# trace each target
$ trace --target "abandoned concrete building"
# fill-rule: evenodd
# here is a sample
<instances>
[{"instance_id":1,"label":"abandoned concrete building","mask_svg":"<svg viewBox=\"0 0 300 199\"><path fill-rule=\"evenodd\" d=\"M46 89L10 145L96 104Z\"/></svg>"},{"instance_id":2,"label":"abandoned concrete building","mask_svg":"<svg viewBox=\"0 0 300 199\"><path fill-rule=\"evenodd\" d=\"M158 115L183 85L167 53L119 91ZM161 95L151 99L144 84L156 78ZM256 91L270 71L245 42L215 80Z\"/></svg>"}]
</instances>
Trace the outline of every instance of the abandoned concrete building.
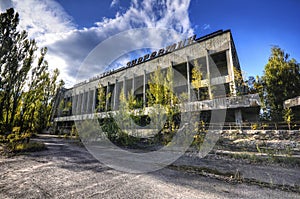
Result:
<instances>
[{"instance_id":1,"label":"abandoned concrete building","mask_svg":"<svg viewBox=\"0 0 300 199\"><path fill-rule=\"evenodd\" d=\"M284 108L290 108L292 110L293 116L296 121L300 120L300 96L297 96L297 97L289 99L284 101Z\"/></svg>"},{"instance_id":2,"label":"abandoned concrete building","mask_svg":"<svg viewBox=\"0 0 300 199\"><path fill-rule=\"evenodd\" d=\"M90 118L93 114L101 112L118 110L119 97L122 90L126 92L132 92L136 99L142 101L142 106L147 106L147 95L148 83L153 73L159 65L162 71L167 69L170 66L181 75L174 80L174 90L178 92L186 92L188 97L188 103L193 107L192 111L201 111L201 118L209 123L209 118L211 110L226 109L226 115L225 122L230 122L238 124L244 122L257 121L260 107L259 98L258 94L248 94L247 89L238 77L241 77L241 70L239 61L232 35L230 30L220 30L199 38L194 36L187 39L145 55L129 62L124 67L106 72L83 82L79 83L68 89L62 89L56 102L57 111L53 117L54 121L57 125L69 125L75 121ZM197 89L191 86L193 79L192 71L196 64L201 65L201 70L202 76L200 90L200 95L195 94ZM97 95L99 91L99 83L104 87L109 98L105 102L105 109L101 110L97 109L99 102Z\"/></svg>"}]
</instances>

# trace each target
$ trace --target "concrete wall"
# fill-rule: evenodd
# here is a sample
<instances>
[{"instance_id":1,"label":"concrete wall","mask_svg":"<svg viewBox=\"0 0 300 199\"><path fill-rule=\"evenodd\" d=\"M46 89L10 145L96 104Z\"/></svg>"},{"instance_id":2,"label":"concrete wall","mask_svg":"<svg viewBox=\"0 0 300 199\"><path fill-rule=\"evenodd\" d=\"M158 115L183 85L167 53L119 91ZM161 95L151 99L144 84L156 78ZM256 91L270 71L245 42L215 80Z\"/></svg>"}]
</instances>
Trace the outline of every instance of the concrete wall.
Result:
<instances>
[{"instance_id":1,"label":"concrete wall","mask_svg":"<svg viewBox=\"0 0 300 199\"><path fill-rule=\"evenodd\" d=\"M126 69L116 72L112 72L110 74L98 79L93 78L82 83L80 83L65 92L65 98L72 98L72 115L85 114L90 114L96 112L96 105L97 94L96 90L99 86L99 84L107 88L107 93L111 91L111 98L109 104L106 105L106 111L110 106L110 110L116 110L118 107L120 91L125 89L125 93L132 92L136 95L141 95L145 104L146 96L146 85L150 78L150 74L154 72L159 67L163 70L170 66L174 67L179 66L185 75L177 77L173 86L179 88L176 90L187 91L191 99L192 88L188 85L191 81L191 72L193 65L191 61L203 56L206 61L206 65L207 79L203 79L202 82L204 86L208 87L209 98L214 99L212 86L219 85L230 84L229 88L234 97L236 92L233 69L234 66L239 66L238 60L234 45L230 31L226 31L209 38L203 38L186 47L174 50L174 51L144 62L132 67L127 67ZM215 65L211 55L215 55L220 52L225 53L227 69L225 73L226 67L222 66L222 74L226 74L224 76L216 75L212 78L210 78L210 72L219 72L213 69ZM240 114L238 114L240 121ZM185 89L182 87L188 87Z\"/></svg>"}]
</instances>

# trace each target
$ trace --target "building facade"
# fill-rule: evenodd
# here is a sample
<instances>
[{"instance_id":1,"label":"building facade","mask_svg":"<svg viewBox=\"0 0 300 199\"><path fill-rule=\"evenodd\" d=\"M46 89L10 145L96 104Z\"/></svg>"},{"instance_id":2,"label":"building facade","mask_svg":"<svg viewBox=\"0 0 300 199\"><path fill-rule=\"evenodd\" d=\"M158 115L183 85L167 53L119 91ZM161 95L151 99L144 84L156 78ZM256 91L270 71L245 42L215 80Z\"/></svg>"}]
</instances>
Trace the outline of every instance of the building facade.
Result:
<instances>
[{"instance_id":1,"label":"building facade","mask_svg":"<svg viewBox=\"0 0 300 199\"><path fill-rule=\"evenodd\" d=\"M240 65L237 53L230 30L220 30L208 35L198 38L194 36L174 44L150 53L128 62L126 66L118 69L106 72L90 79L75 85L69 89L62 89L55 103L57 110L53 116L55 124L60 125L69 124L77 120L92 118L94 114L101 116L101 112L114 111L118 111L120 93L124 90L126 94L130 92L141 102L142 106L147 107L147 94L148 84L154 71L159 67L162 71L166 71L169 66L178 74L174 80L174 92L179 93L186 93L187 97L186 105L193 111L201 111L201 119L209 122L210 112L214 110L222 110L226 109L226 122L233 122L240 124L245 121L257 121L260 107L259 98L258 94L247 94L247 89L243 83ZM105 91L106 96L110 96L105 99L105 108L101 110L97 108L100 102L98 98L99 88L100 84ZM197 67L201 70L201 78L198 89L193 87L194 76L192 70Z\"/></svg>"},{"instance_id":2,"label":"building facade","mask_svg":"<svg viewBox=\"0 0 300 199\"><path fill-rule=\"evenodd\" d=\"M284 108L289 108L291 109L293 114L293 118L297 121L300 120L300 96L297 96L297 97L289 99L284 101Z\"/></svg>"}]
</instances>

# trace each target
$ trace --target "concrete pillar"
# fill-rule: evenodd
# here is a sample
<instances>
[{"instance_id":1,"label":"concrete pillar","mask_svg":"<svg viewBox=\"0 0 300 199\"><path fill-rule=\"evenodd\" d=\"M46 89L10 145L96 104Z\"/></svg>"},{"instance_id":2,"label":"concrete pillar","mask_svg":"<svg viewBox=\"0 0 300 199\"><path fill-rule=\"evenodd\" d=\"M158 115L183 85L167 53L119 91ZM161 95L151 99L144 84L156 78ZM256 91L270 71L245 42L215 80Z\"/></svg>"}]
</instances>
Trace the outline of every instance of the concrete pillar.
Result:
<instances>
[{"instance_id":1,"label":"concrete pillar","mask_svg":"<svg viewBox=\"0 0 300 199\"><path fill-rule=\"evenodd\" d=\"M146 105L146 77L147 73L145 69L144 71L143 80L143 100L144 108Z\"/></svg>"},{"instance_id":2,"label":"concrete pillar","mask_svg":"<svg viewBox=\"0 0 300 199\"><path fill-rule=\"evenodd\" d=\"M240 125L239 126L241 125L243 121L242 120L242 113L241 109L236 109L235 112L235 119L236 125Z\"/></svg>"},{"instance_id":3,"label":"concrete pillar","mask_svg":"<svg viewBox=\"0 0 300 199\"><path fill-rule=\"evenodd\" d=\"M93 93L92 106L92 113L96 112L95 111L96 106L95 108L96 105L96 95L97 91L96 93L96 88L94 88Z\"/></svg>"},{"instance_id":4,"label":"concrete pillar","mask_svg":"<svg viewBox=\"0 0 300 199\"><path fill-rule=\"evenodd\" d=\"M189 62L189 58L187 55L186 59L187 65L186 64L187 68L187 86L188 92L187 90L188 98L188 102L192 101L191 100L191 94L190 79L190 67Z\"/></svg>"},{"instance_id":5,"label":"concrete pillar","mask_svg":"<svg viewBox=\"0 0 300 199\"><path fill-rule=\"evenodd\" d=\"M76 97L78 96L74 95L72 97L72 115L75 115L76 113L77 97L76 99Z\"/></svg>"},{"instance_id":6,"label":"concrete pillar","mask_svg":"<svg viewBox=\"0 0 300 199\"><path fill-rule=\"evenodd\" d=\"M108 111L108 108L109 98L107 97L109 93L109 87L110 83L108 81L107 83L106 96L104 97L106 97L105 101L106 99L105 110Z\"/></svg>"},{"instance_id":7,"label":"concrete pillar","mask_svg":"<svg viewBox=\"0 0 300 199\"><path fill-rule=\"evenodd\" d=\"M94 90L95 89L91 88L90 93L90 108L89 109L90 113L93 113L93 109L94 97Z\"/></svg>"},{"instance_id":8,"label":"concrete pillar","mask_svg":"<svg viewBox=\"0 0 300 199\"><path fill-rule=\"evenodd\" d=\"M90 109L89 108L91 104L90 103L90 88L89 87L87 94L87 98L86 107L86 111L84 112L89 113L90 113Z\"/></svg>"},{"instance_id":9,"label":"concrete pillar","mask_svg":"<svg viewBox=\"0 0 300 199\"><path fill-rule=\"evenodd\" d=\"M84 94L83 107L83 113L86 114L87 112L87 103L88 99L87 101L88 96L88 92L87 90Z\"/></svg>"},{"instance_id":10,"label":"concrete pillar","mask_svg":"<svg viewBox=\"0 0 300 199\"><path fill-rule=\"evenodd\" d=\"M132 85L132 95L134 95L135 87L135 74L133 72Z\"/></svg>"},{"instance_id":11,"label":"concrete pillar","mask_svg":"<svg viewBox=\"0 0 300 199\"><path fill-rule=\"evenodd\" d=\"M83 91L83 93L81 95L81 109L80 113L83 114L84 114L84 107L85 101L84 103L85 99L85 91Z\"/></svg>"},{"instance_id":12,"label":"concrete pillar","mask_svg":"<svg viewBox=\"0 0 300 199\"><path fill-rule=\"evenodd\" d=\"M123 90L125 98L127 99L127 92L126 79L127 79L125 75L123 81Z\"/></svg>"},{"instance_id":13,"label":"concrete pillar","mask_svg":"<svg viewBox=\"0 0 300 199\"><path fill-rule=\"evenodd\" d=\"M114 110L117 110L117 102L118 94L117 89L118 91L117 83L118 85L118 81L116 78L115 80L114 95L113 102L113 106Z\"/></svg>"},{"instance_id":14,"label":"concrete pillar","mask_svg":"<svg viewBox=\"0 0 300 199\"><path fill-rule=\"evenodd\" d=\"M209 51L210 50L206 49L206 57L207 73L208 89L209 99L212 99L213 98L212 93L211 84L210 69L209 53Z\"/></svg>"},{"instance_id":15,"label":"concrete pillar","mask_svg":"<svg viewBox=\"0 0 300 199\"><path fill-rule=\"evenodd\" d=\"M79 114L79 100L80 102L79 96L79 92L76 96L76 104L75 113L76 115Z\"/></svg>"},{"instance_id":16,"label":"concrete pillar","mask_svg":"<svg viewBox=\"0 0 300 199\"><path fill-rule=\"evenodd\" d=\"M228 55L229 60L227 60L228 66L228 71L230 75L230 89L233 96L236 96L237 90L236 92L235 80L234 69L232 54L232 50L230 40L228 43L229 46Z\"/></svg>"},{"instance_id":17,"label":"concrete pillar","mask_svg":"<svg viewBox=\"0 0 300 199\"><path fill-rule=\"evenodd\" d=\"M77 115L81 114L81 107L82 97L81 93L78 93L77 109L76 113Z\"/></svg>"},{"instance_id":18,"label":"concrete pillar","mask_svg":"<svg viewBox=\"0 0 300 199\"><path fill-rule=\"evenodd\" d=\"M75 115L77 115L78 105L78 96L76 93L74 98L75 98L74 112Z\"/></svg>"}]
</instances>

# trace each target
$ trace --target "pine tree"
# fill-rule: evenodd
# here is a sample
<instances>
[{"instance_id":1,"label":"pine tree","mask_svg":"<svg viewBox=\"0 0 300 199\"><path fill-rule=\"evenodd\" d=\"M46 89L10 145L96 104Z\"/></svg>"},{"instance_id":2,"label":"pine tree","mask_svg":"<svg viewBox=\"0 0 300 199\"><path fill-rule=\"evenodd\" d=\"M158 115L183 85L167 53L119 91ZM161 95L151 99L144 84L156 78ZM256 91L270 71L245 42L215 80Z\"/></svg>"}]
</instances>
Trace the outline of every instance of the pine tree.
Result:
<instances>
[{"instance_id":1,"label":"pine tree","mask_svg":"<svg viewBox=\"0 0 300 199\"><path fill-rule=\"evenodd\" d=\"M264 102L267 108L270 112L270 116L273 121L282 121L284 112L283 104L285 100L295 97L300 95L300 74L299 65L295 59L289 59L289 54L286 54L283 50L278 47L273 47L271 50L272 52L268 62L265 67L264 74L262 78L263 83L263 87L265 94Z\"/></svg>"}]
</instances>

